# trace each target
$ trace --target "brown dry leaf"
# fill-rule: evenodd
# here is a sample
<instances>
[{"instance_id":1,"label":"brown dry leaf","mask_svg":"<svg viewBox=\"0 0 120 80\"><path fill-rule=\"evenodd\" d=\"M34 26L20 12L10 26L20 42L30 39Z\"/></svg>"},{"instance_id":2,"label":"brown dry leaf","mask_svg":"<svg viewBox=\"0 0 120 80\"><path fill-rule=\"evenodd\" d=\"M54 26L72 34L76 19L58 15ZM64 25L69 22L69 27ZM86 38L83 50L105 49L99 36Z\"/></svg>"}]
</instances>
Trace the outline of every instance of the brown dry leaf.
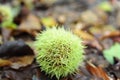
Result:
<instances>
[{"instance_id":1,"label":"brown dry leaf","mask_svg":"<svg viewBox=\"0 0 120 80\"><path fill-rule=\"evenodd\" d=\"M21 22L20 27L19 25L18 30L29 33L29 34L36 35L36 31L40 31L41 27L40 23L39 18L38 18L34 15L33 14L29 14L27 18Z\"/></svg>"},{"instance_id":2,"label":"brown dry leaf","mask_svg":"<svg viewBox=\"0 0 120 80\"><path fill-rule=\"evenodd\" d=\"M92 10L88 10L84 12L82 12L82 14L80 16L81 21L82 21L87 25L92 25L97 26L105 24L107 22L108 18L107 14L102 10L101 10L97 7L93 8Z\"/></svg>"},{"instance_id":3,"label":"brown dry leaf","mask_svg":"<svg viewBox=\"0 0 120 80\"><path fill-rule=\"evenodd\" d=\"M21 67L24 67L31 64L33 62L34 58L34 53L32 49L31 50L31 46L30 48L27 44L26 45L24 41L20 40L16 41L10 41L5 43L0 46L0 67L7 66L9 66L15 69L17 69Z\"/></svg>"},{"instance_id":4,"label":"brown dry leaf","mask_svg":"<svg viewBox=\"0 0 120 80\"><path fill-rule=\"evenodd\" d=\"M85 44L90 45L97 48L97 49L102 50L103 48L98 41L98 40L95 39L94 36L93 36L90 34L84 31L77 29L76 29L73 31L74 33L75 34L83 39ZM91 42L92 42L92 43L91 44Z\"/></svg>"},{"instance_id":5,"label":"brown dry leaf","mask_svg":"<svg viewBox=\"0 0 120 80\"><path fill-rule=\"evenodd\" d=\"M24 42L25 41L19 40L17 41L10 41L5 43L0 46L0 58L3 58L8 59L13 57L17 57L30 55L34 55L33 49L31 49L31 47Z\"/></svg>"},{"instance_id":6,"label":"brown dry leaf","mask_svg":"<svg viewBox=\"0 0 120 80\"><path fill-rule=\"evenodd\" d=\"M94 37L86 32L81 30L76 29L75 31L74 29L74 33L80 37L85 40L94 40Z\"/></svg>"},{"instance_id":7,"label":"brown dry leaf","mask_svg":"<svg viewBox=\"0 0 120 80\"><path fill-rule=\"evenodd\" d=\"M102 24L103 24L108 20L108 16L106 12L102 10L97 7L94 9L95 14L97 15L99 19L99 23L96 23L99 24L101 23Z\"/></svg>"},{"instance_id":8,"label":"brown dry leaf","mask_svg":"<svg viewBox=\"0 0 120 80\"><path fill-rule=\"evenodd\" d=\"M36 72L35 73L36 69L35 66L37 65L33 64L31 65L26 67L22 67L22 68L17 70L13 69L7 67L2 70L1 73L0 80L42 80L38 78L39 79L33 79L33 77ZM44 78L43 80L45 80ZM3 78L3 76L4 76L4 77Z\"/></svg>"},{"instance_id":9,"label":"brown dry leaf","mask_svg":"<svg viewBox=\"0 0 120 80\"><path fill-rule=\"evenodd\" d=\"M119 37L120 37L120 31L110 31L112 32L108 32L104 34L101 38L101 40L108 38Z\"/></svg>"},{"instance_id":10,"label":"brown dry leaf","mask_svg":"<svg viewBox=\"0 0 120 80\"><path fill-rule=\"evenodd\" d=\"M34 55L32 55L30 56L17 57L14 57L9 59L12 63L10 66L15 69L19 69L20 67L24 67L29 65L32 64L32 63L34 59Z\"/></svg>"},{"instance_id":11,"label":"brown dry leaf","mask_svg":"<svg viewBox=\"0 0 120 80\"><path fill-rule=\"evenodd\" d=\"M38 1L42 4L47 4L45 5L49 6L56 2L58 0L40 0Z\"/></svg>"},{"instance_id":12,"label":"brown dry leaf","mask_svg":"<svg viewBox=\"0 0 120 80\"><path fill-rule=\"evenodd\" d=\"M32 64L32 63L34 59L34 55L30 55L30 56L16 57L14 57L7 59L2 59L1 57L0 62L0 67L9 66L14 69L19 69L21 67L25 67L31 64Z\"/></svg>"},{"instance_id":13,"label":"brown dry leaf","mask_svg":"<svg viewBox=\"0 0 120 80\"><path fill-rule=\"evenodd\" d=\"M53 17L45 17L41 19L41 23L46 27L54 27L57 23Z\"/></svg>"},{"instance_id":14,"label":"brown dry leaf","mask_svg":"<svg viewBox=\"0 0 120 80\"><path fill-rule=\"evenodd\" d=\"M101 67L97 67L91 63L89 61L86 66L86 69L94 76L101 78L103 78L103 80L111 80L109 76L107 74Z\"/></svg>"},{"instance_id":15,"label":"brown dry leaf","mask_svg":"<svg viewBox=\"0 0 120 80\"><path fill-rule=\"evenodd\" d=\"M100 26L94 26L89 28L89 29L92 34L96 35L97 38L98 36L98 38L102 36L108 32L115 31L117 30L112 26L110 25L102 25Z\"/></svg>"},{"instance_id":16,"label":"brown dry leaf","mask_svg":"<svg viewBox=\"0 0 120 80\"><path fill-rule=\"evenodd\" d=\"M93 12L89 10L84 12L80 15L80 17L83 22L87 24L96 25L96 24L99 20L96 14Z\"/></svg>"},{"instance_id":17,"label":"brown dry leaf","mask_svg":"<svg viewBox=\"0 0 120 80\"><path fill-rule=\"evenodd\" d=\"M115 37L112 39L116 42L119 42L120 44L120 36L119 37Z\"/></svg>"},{"instance_id":18,"label":"brown dry leaf","mask_svg":"<svg viewBox=\"0 0 120 80\"><path fill-rule=\"evenodd\" d=\"M8 60L2 59L0 59L0 67L6 66L10 66L12 62Z\"/></svg>"}]
</instances>

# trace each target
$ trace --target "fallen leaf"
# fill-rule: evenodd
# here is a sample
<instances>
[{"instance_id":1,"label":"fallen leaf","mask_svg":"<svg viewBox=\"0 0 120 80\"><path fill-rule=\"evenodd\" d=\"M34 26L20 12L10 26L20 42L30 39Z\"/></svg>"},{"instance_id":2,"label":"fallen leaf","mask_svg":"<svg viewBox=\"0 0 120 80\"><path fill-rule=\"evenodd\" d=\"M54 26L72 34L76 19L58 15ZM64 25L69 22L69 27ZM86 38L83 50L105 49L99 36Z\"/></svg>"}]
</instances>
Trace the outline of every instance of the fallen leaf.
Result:
<instances>
[{"instance_id":1,"label":"fallen leaf","mask_svg":"<svg viewBox=\"0 0 120 80\"><path fill-rule=\"evenodd\" d=\"M45 5L50 6L54 3L58 1L59 0L39 0L40 3Z\"/></svg>"},{"instance_id":2,"label":"fallen leaf","mask_svg":"<svg viewBox=\"0 0 120 80\"><path fill-rule=\"evenodd\" d=\"M18 69L22 67L25 67L31 64L32 64L32 63L34 59L34 55L32 56L28 56L18 57L14 57L6 59L4 59L0 58L0 67L3 67L8 66L14 69Z\"/></svg>"},{"instance_id":3,"label":"fallen leaf","mask_svg":"<svg viewBox=\"0 0 120 80\"><path fill-rule=\"evenodd\" d=\"M104 25L108 20L108 14L102 10L97 7L93 10L94 12L97 16L99 18L99 22L96 24L100 24Z\"/></svg>"},{"instance_id":4,"label":"fallen leaf","mask_svg":"<svg viewBox=\"0 0 120 80\"><path fill-rule=\"evenodd\" d=\"M32 78L35 73L35 67L34 69L35 65L36 64L33 64L26 67L23 67L17 70L15 69L8 68L6 67L8 69L3 69L1 73L0 79L3 80L32 80ZM40 80L39 78L38 80Z\"/></svg>"},{"instance_id":5,"label":"fallen leaf","mask_svg":"<svg viewBox=\"0 0 120 80\"><path fill-rule=\"evenodd\" d=\"M41 27L40 23L39 18L38 18L34 15L33 14L29 14L27 18L21 22L21 23L17 30L19 30L23 32L26 32L32 35L36 35L36 31L40 31Z\"/></svg>"},{"instance_id":6,"label":"fallen leaf","mask_svg":"<svg viewBox=\"0 0 120 80\"><path fill-rule=\"evenodd\" d=\"M32 64L32 63L34 59L34 54L32 49L26 44L22 41L15 41L11 42L7 42L1 45L0 48L0 67L8 66L15 69L19 69L20 67L24 67L29 65Z\"/></svg>"},{"instance_id":7,"label":"fallen leaf","mask_svg":"<svg viewBox=\"0 0 120 80\"><path fill-rule=\"evenodd\" d=\"M28 65L32 64L32 63L34 59L34 55L29 56L17 57L10 58L9 61L11 61L11 63L10 67L15 69L19 69L19 68L28 66Z\"/></svg>"},{"instance_id":8,"label":"fallen leaf","mask_svg":"<svg viewBox=\"0 0 120 80\"><path fill-rule=\"evenodd\" d=\"M45 17L41 19L42 24L46 27L51 27L56 26L57 23L56 22L54 18L50 17Z\"/></svg>"},{"instance_id":9,"label":"fallen leaf","mask_svg":"<svg viewBox=\"0 0 120 80\"><path fill-rule=\"evenodd\" d=\"M0 59L0 67L9 66L11 65L11 61L4 59Z\"/></svg>"},{"instance_id":10,"label":"fallen leaf","mask_svg":"<svg viewBox=\"0 0 120 80\"><path fill-rule=\"evenodd\" d=\"M110 31L105 33L101 38L101 40L108 38L112 38L111 39L114 37L120 37L120 31L116 30L117 31Z\"/></svg>"},{"instance_id":11,"label":"fallen leaf","mask_svg":"<svg viewBox=\"0 0 120 80\"><path fill-rule=\"evenodd\" d=\"M94 26L89 28L90 32L95 35L95 36L99 38L106 34L107 33L115 31L114 32L117 30L112 26L110 25L102 25L100 26ZM102 33L101 34L101 32L102 32ZM100 36L97 36L98 35Z\"/></svg>"},{"instance_id":12,"label":"fallen leaf","mask_svg":"<svg viewBox=\"0 0 120 80\"><path fill-rule=\"evenodd\" d=\"M94 36L91 35L84 31L80 30L76 30L78 29L74 30L74 34L78 35L80 37L85 40L94 40Z\"/></svg>"},{"instance_id":13,"label":"fallen leaf","mask_svg":"<svg viewBox=\"0 0 120 80\"><path fill-rule=\"evenodd\" d=\"M87 62L86 67L86 68L92 75L103 79L104 80L111 80L109 76L107 74L101 67L97 67L91 63L89 62Z\"/></svg>"},{"instance_id":14,"label":"fallen leaf","mask_svg":"<svg viewBox=\"0 0 120 80\"><path fill-rule=\"evenodd\" d=\"M102 50L103 48L100 43L99 43L97 39L94 39L96 38L92 35L84 31L77 29L76 29L73 31L74 33L75 34L84 40L84 44L90 45L97 48L98 50ZM91 44L91 42L92 42L92 43Z\"/></svg>"},{"instance_id":15,"label":"fallen leaf","mask_svg":"<svg viewBox=\"0 0 120 80\"><path fill-rule=\"evenodd\" d=\"M117 37L113 37L112 40L115 42L119 42L120 44L120 36L115 36Z\"/></svg>"},{"instance_id":16,"label":"fallen leaf","mask_svg":"<svg viewBox=\"0 0 120 80\"><path fill-rule=\"evenodd\" d=\"M100 9L96 6L96 7L91 10L89 10L82 12L80 16L80 20L84 23L86 24L84 25L89 25L92 26L90 25L95 26L100 26L104 24L108 21L108 17L107 13Z\"/></svg>"},{"instance_id":17,"label":"fallen leaf","mask_svg":"<svg viewBox=\"0 0 120 80\"><path fill-rule=\"evenodd\" d=\"M16 41L10 41L5 43L0 46L0 58L5 58L3 57L7 58L14 57L18 57L28 55L34 55L34 53L32 49L26 44L25 43L24 41L20 40Z\"/></svg>"},{"instance_id":18,"label":"fallen leaf","mask_svg":"<svg viewBox=\"0 0 120 80\"><path fill-rule=\"evenodd\" d=\"M80 18L83 22L87 24L96 25L96 24L99 20L96 14L92 11L89 10L84 12L80 15Z\"/></svg>"}]
</instances>

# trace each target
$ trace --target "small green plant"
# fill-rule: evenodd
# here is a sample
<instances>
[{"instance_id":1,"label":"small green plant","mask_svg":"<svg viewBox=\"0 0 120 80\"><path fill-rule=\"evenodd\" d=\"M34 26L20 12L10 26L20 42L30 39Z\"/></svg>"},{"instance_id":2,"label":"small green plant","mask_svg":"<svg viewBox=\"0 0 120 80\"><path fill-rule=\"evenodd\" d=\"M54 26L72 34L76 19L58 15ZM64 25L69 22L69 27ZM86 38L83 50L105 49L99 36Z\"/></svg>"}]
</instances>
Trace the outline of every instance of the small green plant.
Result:
<instances>
[{"instance_id":1,"label":"small green plant","mask_svg":"<svg viewBox=\"0 0 120 80\"><path fill-rule=\"evenodd\" d=\"M16 28L16 24L13 23L13 16L11 7L6 5L0 5L0 15L2 20L1 25L1 27L5 27Z\"/></svg>"},{"instance_id":2,"label":"small green plant","mask_svg":"<svg viewBox=\"0 0 120 80\"><path fill-rule=\"evenodd\" d=\"M37 36L37 39L34 44L35 44L36 52L37 50L36 59L37 61L40 66L41 70L45 72L47 72L45 73L51 76L51 77L56 76L57 79L61 78L59 77L64 77L70 74L73 74L78 68L83 61L84 60L83 55L84 51L84 47L81 42L82 42L82 40L76 36L71 33L72 32L67 31L62 28L57 28L59 29L53 28L52 29L48 29Z\"/></svg>"},{"instance_id":3,"label":"small green plant","mask_svg":"<svg viewBox=\"0 0 120 80\"><path fill-rule=\"evenodd\" d=\"M119 60L120 58L120 44L118 43L116 43L109 48L111 49L107 49L103 51L105 59L111 63L112 64L114 64L114 57L118 58Z\"/></svg>"},{"instance_id":4,"label":"small green plant","mask_svg":"<svg viewBox=\"0 0 120 80\"><path fill-rule=\"evenodd\" d=\"M0 14L2 17L3 21L8 21L6 20L11 21L12 21L12 16L13 18L10 6L4 5L0 5Z\"/></svg>"},{"instance_id":5,"label":"small green plant","mask_svg":"<svg viewBox=\"0 0 120 80\"><path fill-rule=\"evenodd\" d=\"M109 1L104 1L97 6L102 10L107 12L111 12L113 8Z\"/></svg>"}]
</instances>

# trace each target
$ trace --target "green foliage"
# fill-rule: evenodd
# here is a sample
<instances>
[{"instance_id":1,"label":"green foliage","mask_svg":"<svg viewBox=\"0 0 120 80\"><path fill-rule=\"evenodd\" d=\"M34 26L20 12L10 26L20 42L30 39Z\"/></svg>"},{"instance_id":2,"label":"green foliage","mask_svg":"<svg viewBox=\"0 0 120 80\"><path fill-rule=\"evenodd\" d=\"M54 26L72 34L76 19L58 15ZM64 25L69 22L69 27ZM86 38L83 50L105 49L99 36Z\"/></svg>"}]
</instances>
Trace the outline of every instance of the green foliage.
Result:
<instances>
[{"instance_id":1,"label":"green foliage","mask_svg":"<svg viewBox=\"0 0 120 80\"><path fill-rule=\"evenodd\" d=\"M109 11L107 12L112 11L112 5L107 1L105 1L101 3L98 7L103 10L105 11Z\"/></svg>"},{"instance_id":2,"label":"green foliage","mask_svg":"<svg viewBox=\"0 0 120 80\"><path fill-rule=\"evenodd\" d=\"M2 17L3 21L12 21L13 17L11 7L6 5L0 5L0 14L3 18Z\"/></svg>"},{"instance_id":3,"label":"green foliage","mask_svg":"<svg viewBox=\"0 0 120 80\"><path fill-rule=\"evenodd\" d=\"M106 58L112 65L114 62L114 57L118 58L119 60L120 58L120 44L119 43L115 43L111 48L103 51L105 59Z\"/></svg>"},{"instance_id":4,"label":"green foliage","mask_svg":"<svg viewBox=\"0 0 120 80\"><path fill-rule=\"evenodd\" d=\"M7 21L3 22L1 26L4 27L12 29L16 29L17 27L17 25L15 23Z\"/></svg>"},{"instance_id":5,"label":"green foliage","mask_svg":"<svg viewBox=\"0 0 120 80\"><path fill-rule=\"evenodd\" d=\"M6 5L0 5L0 16L2 16L2 20L1 27L5 27L14 29L15 27L16 29L16 24L15 24L11 21L13 21L13 16L11 7Z\"/></svg>"},{"instance_id":6,"label":"green foliage","mask_svg":"<svg viewBox=\"0 0 120 80\"><path fill-rule=\"evenodd\" d=\"M82 61L83 63L83 56L84 58L83 54L84 50L83 49L84 47L81 42L82 42L82 40L76 36L74 35L70 32L66 31L62 28L57 28L59 29L54 28L50 29L47 29L47 31L43 31L41 35L40 33L37 37L37 41L36 39L35 45L37 53L36 57L37 61L41 68L41 70L47 72L45 73L51 75L51 77L56 76L58 80L60 77L64 77L68 75L69 74L75 73L73 72L78 69L78 68Z\"/></svg>"}]
</instances>

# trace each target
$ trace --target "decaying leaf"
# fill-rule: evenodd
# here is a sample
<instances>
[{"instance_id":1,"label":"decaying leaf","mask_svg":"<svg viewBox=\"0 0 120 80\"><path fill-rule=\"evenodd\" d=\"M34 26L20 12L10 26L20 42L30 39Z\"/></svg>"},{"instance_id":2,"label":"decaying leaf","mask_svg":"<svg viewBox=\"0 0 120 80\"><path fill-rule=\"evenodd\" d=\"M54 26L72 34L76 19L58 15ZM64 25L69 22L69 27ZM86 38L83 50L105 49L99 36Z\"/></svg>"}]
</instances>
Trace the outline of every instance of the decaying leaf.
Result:
<instances>
[{"instance_id":1,"label":"decaying leaf","mask_svg":"<svg viewBox=\"0 0 120 80\"><path fill-rule=\"evenodd\" d=\"M102 50L103 48L100 44L96 38L95 40L95 37L88 33L78 29L76 29L73 31L74 33L75 34L83 39L85 44L87 44L97 48L97 49Z\"/></svg>"},{"instance_id":2,"label":"decaying leaf","mask_svg":"<svg viewBox=\"0 0 120 80\"><path fill-rule=\"evenodd\" d=\"M86 68L92 75L103 79L104 80L112 80L110 78L104 70L100 67L98 67L89 62L88 62L86 66Z\"/></svg>"},{"instance_id":3,"label":"decaying leaf","mask_svg":"<svg viewBox=\"0 0 120 80\"><path fill-rule=\"evenodd\" d=\"M85 23L85 25L99 26L105 24L108 20L108 15L102 10L97 6L98 7L93 8L93 10L89 10L82 12L82 14L80 16L80 20Z\"/></svg>"},{"instance_id":4,"label":"decaying leaf","mask_svg":"<svg viewBox=\"0 0 120 80\"><path fill-rule=\"evenodd\" d=\"M14 57L18 57L28 55L34 55L34 53L32 49L26 44L25 43L24 41L20 40L16 41L13 41L7 42L1 45L0 48L0 58L5 58L3 57L7 58Z\"/></svg>"},{"instance_id":5,"label":"decaying leaf","mask_svg":"<svg viewBox=\"0 0 120 80\"><path fill-rule=\"evenodd\" d=\"M77 29L73 32L80 37L85 40L94 40L94 36L93 36L86 32L81 30L77 30Z\"/></svg>"},{"instance_id":6,"label":"decaying leaf","mask_svg":"<svg viewBox=\"0 0 120 80\"><path fill-rule=\"evenodd\" d=\"M36 31L40 31L41 27L39 19L34 15L33 14L29 14L27 18L21 22L20 27L19 25L18 30L23 31L21 32L26 32L32 35L36 35Z\"/></svg>"},{"instance_id":7,"label":"decaying leaf","mask_svg":"<svg viewBox=\"0 0 120 80\"><path fill-rule=\"evenodd\" d=\"M4 59L0 58L0 67L8 66L14 69L18 69L22 67L25 67L29 65L33 62L34 58L34 54L33 56L29 56L17 57L13 57L8 59Z\"/></svg>"},{"instance_id":8,"label":"decaying leaf","mask_svg":"<svg viewBox=\"0 0 120 80\"><path fill-rule=\"evenodd\" d=\"M94 13L98 16L99 20L100 21L96 24L105 24L107 22L108 18L108 17L107 13L97 7L94 9Z\"/></svg>"},{"instance_id":9,"label":"decaying leaf","mask_svg":"<svg viewBox=\"0 0 120 80\"><path fill-rule=\"evenodd\" d=\"M21 67L25 67L31 64L32 64L32 63L34 59L34 55L29 56L17 57L10 58L9 61L11 61L11 63L10 67L15 69L19 69Z\"/></svg>"},{"instance_id":10,"label":"decaying leaf","mask_svg":"<svg viewBox=\"0 0 120 80\"><path fill-rule=\"evenodd\" d=\"M8 60L4 59L0 59L0 67L6 66L10 66L12 62Z\"/></svg>"},{"instance_id":11,"label":"decaying leaf","mask_svg":"<svg viewBox=\"0 0 120 80\"><path fill-rule=\"evenodd\" d=\"M80 16L81 19L84 23L89 24L95 25L99 20L97 16L94 12L90 11L85 11L87 12L83 12Z\"/></svg>"},{"instance_id":12,"label":"decaying leaf","mask_svg":"<svg viewBox=\"0 0 120 80\"><path fill-rule=\"evenodd\" d=\"M19 69L18 70L9 68L5 69L2 70L0 78L2 80L34 80L32 79L33 75L37 72L34 71L37 70L33 67L35 67L35 64L33 64L26 67L23 67ZM38 80L40 80L39 78Z\"/></svg>"},{"instance_id":13,"label":"decaying leaf","mask_svg":"<svg viewBox=\"0 0 120 80\"><path fill-rule=\"evenodd\" d=\"M15 41L11 42L7 42L1 45L0 48L0 67L7 66L8 66L15 69L19 69L20 67L24 67L29 65L33 62L34 58L34 54L32 49L26 44L22 41Z\"/></svg>"},{"instance_id":14,"label":"decaying leaf","mask_svg":"<svg viewBox=\"0 0 120 80\"><path fill-rule=\"evenodd\" d=\"M40 3L45 5L50 6L54 3L58 1L59 0L39 0Z\"/></svg>"},{"instance_id":15,"label":"decaying leaf","mask_svg":"<svg viewBox=\"0 0 120 80\"><path fill-rule=\"evenodd\" d=\"M120 43L120 36L117 36L113 38L112 37L113 41L118 42Z\"/></svg>"},{"instance_id":16,"label":"decaying leaf","mask_svg":"<svg viewBox=\"0 0 120 80\"><path fill-rule=\"evenodd\" d=\"M46 27L51 27L56 26L57 23L56 22L54 18L50 17L46 17L41 19L42 24Z\"/></svg>"},{"instance_id":17,"label":"decaying leaf","mask_svg":"<svg viewBox=\"0 0 120 80\"><path fill-rule=\"evenodd\" d=\"M110 31L104 34L101 38L101 40L108 38L119 37L120 37L120 31L116 30L117 31Z\"/></svg>"},{"instance_id":18,"label":"decaying leaf","mask_svg":"<svg viewBox=\"0 0 120 80\"><path fill-rule=\"evenodd\" d=\"M114 32L117 30L112 26L110 25L102 25L100 26L94 26L89 29L91 33L95 35L100 35L97 37L100 37L106 34L107 33L115 31Z\"/></svg>"}]
</instances>

